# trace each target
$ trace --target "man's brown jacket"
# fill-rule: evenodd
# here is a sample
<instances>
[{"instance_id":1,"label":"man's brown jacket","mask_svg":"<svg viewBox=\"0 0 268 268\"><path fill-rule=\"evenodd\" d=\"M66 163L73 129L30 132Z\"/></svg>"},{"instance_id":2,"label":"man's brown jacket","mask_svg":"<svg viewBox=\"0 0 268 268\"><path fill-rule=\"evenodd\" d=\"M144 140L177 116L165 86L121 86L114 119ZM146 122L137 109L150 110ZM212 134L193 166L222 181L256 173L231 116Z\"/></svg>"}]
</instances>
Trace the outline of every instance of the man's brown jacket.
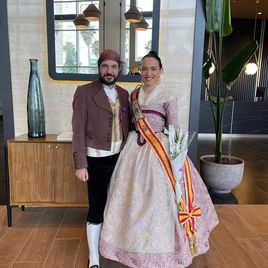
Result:
<instances>
[{"instance_id":1,"label":"man's brown jacket","mask_svg":"<svg viewBox=\"0 0 268 268\"><path fill-rule=\"evenodd\" d=\"M73 99L73 116L72 120L73 132L73 155L76 169L85 168L87 167L87 147L105 150L110 150L111 148L113 114L110 105L102 84L99 80L93 82L82 86L78 86ZM120 104L120 120L123 136L123 145L125 142L128 134L130 123L129 101L128 100L129 95L127 91L116 85L116 88Z\"/></svg>"}]
</instances>

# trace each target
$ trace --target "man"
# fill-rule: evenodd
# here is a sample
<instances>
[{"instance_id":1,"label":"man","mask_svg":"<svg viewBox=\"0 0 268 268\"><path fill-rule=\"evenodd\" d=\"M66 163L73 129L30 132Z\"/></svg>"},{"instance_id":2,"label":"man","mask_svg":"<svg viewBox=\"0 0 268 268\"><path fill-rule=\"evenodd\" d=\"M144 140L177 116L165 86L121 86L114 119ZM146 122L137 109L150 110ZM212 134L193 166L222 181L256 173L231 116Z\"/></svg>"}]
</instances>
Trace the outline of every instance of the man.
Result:
<instances>
[{"instance_id":1,"label":"man","mask_svg":"<svg viewBox=\"0 0 268 268\"><path fill-rule=\"evenodd\" d=\"M99 79L88 84L80 86L76 90L73 101L73 117L72 121L73 129L73 153L76 170L76 176L82 181L87 181L88 190L89 208L87 219L87 237L89 249L89 267L99 268L99 243L101 227L103 220L103 214L106 202L108 185L120 151L127 138L130 120L129 113L128 92L115 84L120 72L120 56L115 50L107 49L100 54L98 61Z\"/></svg>"}]
</instances>

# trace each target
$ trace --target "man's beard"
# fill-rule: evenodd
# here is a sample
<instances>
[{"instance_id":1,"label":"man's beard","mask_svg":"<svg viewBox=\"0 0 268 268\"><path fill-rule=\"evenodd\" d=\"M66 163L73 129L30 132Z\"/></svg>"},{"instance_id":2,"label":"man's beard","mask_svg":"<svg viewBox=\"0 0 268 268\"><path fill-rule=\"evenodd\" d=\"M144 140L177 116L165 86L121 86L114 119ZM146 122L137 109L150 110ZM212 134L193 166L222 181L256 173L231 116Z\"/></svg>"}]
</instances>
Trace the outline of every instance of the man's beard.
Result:
<instances>
[{"instance_id":1,"label":"man's beard","mask_svg":"<svg viewBox=\"0 0 268 268\"><path fill-rule=\"evenodd\" d=\"M99 76L102 83L109 86L110 85L114 84L117 80L119 76L119 74L116 76L109 74L107 74L103 76L99 73ZM113 79L111 80L107 80L106 81L105 76L113 76Z\"/></svg>"}]
</instances>

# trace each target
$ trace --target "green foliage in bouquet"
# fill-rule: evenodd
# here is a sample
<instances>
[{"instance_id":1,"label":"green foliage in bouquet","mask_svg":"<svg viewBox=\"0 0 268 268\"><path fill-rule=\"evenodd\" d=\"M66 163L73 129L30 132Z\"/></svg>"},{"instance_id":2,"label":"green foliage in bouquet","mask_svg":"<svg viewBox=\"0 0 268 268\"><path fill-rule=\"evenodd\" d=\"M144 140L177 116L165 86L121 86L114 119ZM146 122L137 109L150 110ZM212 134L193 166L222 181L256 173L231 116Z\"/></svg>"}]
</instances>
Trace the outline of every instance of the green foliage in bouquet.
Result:
<instances>
[{"instance_id":1,"label":"green foliage in bouquet","mask_svg":"<svg viewBox=\"0 0 268 268\"><path fill-rule=\"evenodd\" d=\"M184 132L181 128L179 131L175 131L174 127L173 125L169 125L169 134L170 152L170 156L171 160L175 159L177 156L185 152L184 158L185 158L188 150L188 132Z\"/></svg>"},{"instance_id":2,"label":"green foliage in bouquet","mask_svg":"<svg viewBox=\"0 0 268 268\"><path fill-rule=\"evenodd\" d=\"M257 50L258 46L257 42L254 40L247 43L234 55L224 67L222 65L223 38L231 34L232 33L231 16L230 0L206 0L206 31L212 35L212 52L210 56L205 51L203 62L203 79L211 106L211 109L214 123L216 139L215 154L215 160L217 163L221 163L222 153L222 140L223 122L225 107L232 86L240 74L244 67ZM212 96L209 90L208 80L213 75L215 75L215 88L216 96ZM213 63L215 67L215 71L211 74L208 72Z\"/></svg>"}]
</instances>

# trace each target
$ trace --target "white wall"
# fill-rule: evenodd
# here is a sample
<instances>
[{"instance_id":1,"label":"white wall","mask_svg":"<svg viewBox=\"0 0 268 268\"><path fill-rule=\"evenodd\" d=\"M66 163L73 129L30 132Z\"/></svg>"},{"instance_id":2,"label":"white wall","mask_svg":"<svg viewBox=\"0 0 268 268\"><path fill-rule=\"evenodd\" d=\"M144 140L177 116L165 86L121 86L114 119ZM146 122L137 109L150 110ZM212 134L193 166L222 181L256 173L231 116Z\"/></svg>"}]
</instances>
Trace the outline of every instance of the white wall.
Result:
<instances>
[{"instance_id":1,"label":"white wall","mask_svg":"<svg viewBox=\"0 0 268 268\"><path fill-rule=\"evenodd\" d=\"M46 133L57 133L71 130L72 102L73 95L77 85L86 83L83 81L60 81L52 80L48 75L47 37L46 24L46 12L45 1L35 0L13 0L8 2L9 38L10 44L11 69L13 102L15 129L15 136L27 133L27 116L26 107L28 82L30 66L28 59L35 58L39 60L39 73L41 80L42 91L45 105L46 121ZM181 125L186 129L188 128L192 67L194 32L195 4L196 0L161 0L160 27L160 56L162 59L164 67L164 76L161 81L165 86L170 88L178 98ZM119 84L130 91L137 85L129 83L121 83Z\"/></svg>"},{"instance_id":2,"label":"white wall","mask_svg":"<svg viewBox=\"0 0 268 268\"><path fill-rule=\"evenodd\" d=\"M195 16L196 0L161 0L160 27L160 34L159 53L163 61L164 71L164 75L162 82L176 95L178 99L180 125L186 130L188 129L189 113L190 106L191 86L193 52Z\"/></svg>"}]
</instances>

